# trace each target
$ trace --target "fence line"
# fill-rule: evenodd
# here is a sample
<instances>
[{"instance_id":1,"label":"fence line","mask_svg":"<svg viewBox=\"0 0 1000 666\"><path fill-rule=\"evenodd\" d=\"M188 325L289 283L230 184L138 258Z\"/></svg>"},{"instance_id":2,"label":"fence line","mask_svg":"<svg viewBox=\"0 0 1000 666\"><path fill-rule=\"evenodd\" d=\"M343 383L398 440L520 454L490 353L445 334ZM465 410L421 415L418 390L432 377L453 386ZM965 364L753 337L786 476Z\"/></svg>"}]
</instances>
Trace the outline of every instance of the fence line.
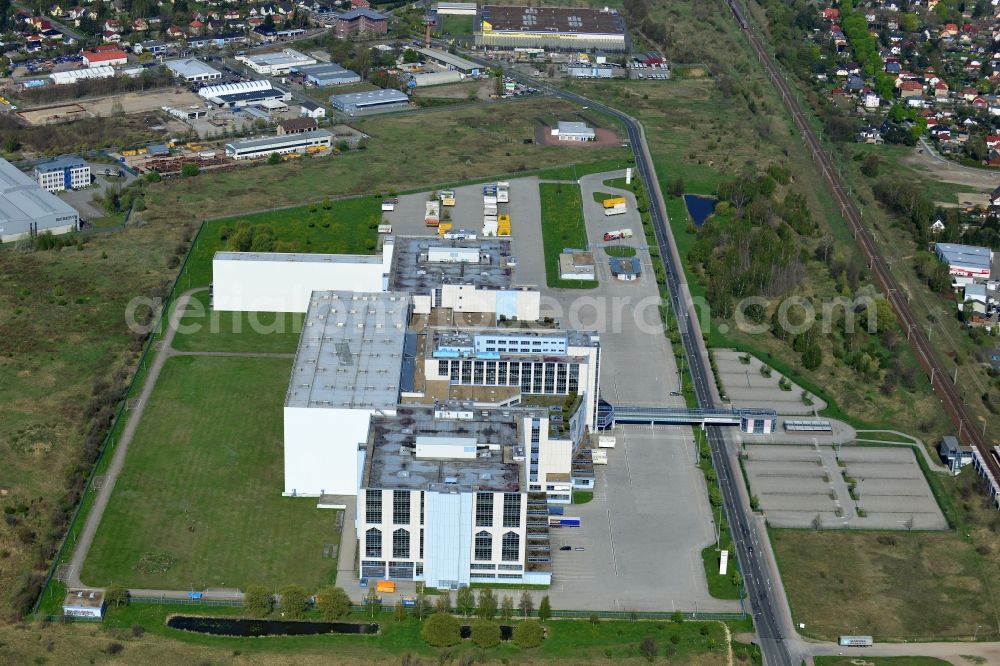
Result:
<instances>
[{"instance_id":1,"label":"fence line","mask_svg":"<svg viewBox=\"0 0 1000 666\"><path fill-rule=\"evenodd\" d=\"M136 364L129 384L119 404L100 449L98 456L89 470L80 499L77 504L65 534L54 557L31 614L37 615L47 590L59 566L61 567L71 536L75 547L75 534L87 493L92 487L94 477L114 444L113 437L123 415L127 410L127 404L138 379L144 372L147 359L159 333L163 331L164 317L168 315L175 298L175 292L181 277L186 269L191 252L200 236L204 223L202 223L193 237L188 251L185 255L184 260L157 316L156 322L143 347L142 353Z\"/></svg>"},{"instance_id":2,"label":"fence line","mask_svg":"<svg viewBox=\"0 0 1000 666\"><path fill-rule=\"evenodd\" d=\"M594 616L604 619L647 620L673 620L677 612L657 611L584 610L551 610L552 618L575 619L588 619ZM242 601L222 599L218 600L208 599L174 598L163 596L130 596L130 601L140 603L154 605L184 605L213 607L243 607ZM735 612L730 613L720 612L688 612L680 612L684 620L743 620L743 614ZM394 606L390 604L381 604L377 606L376 614L385 614L394 612ZM366 605L352 604L349 609L354 612L372 612L372 608ZM534 609L528 616L538 618L538 612ZM460 615L458 608L450 608L451 613ZM515 617L523 618L524 614L515 610ZM432 605L433 595L424 597ZM407 613L413 613L412 607L406 607Z\"/></svg>"}]
</instances>

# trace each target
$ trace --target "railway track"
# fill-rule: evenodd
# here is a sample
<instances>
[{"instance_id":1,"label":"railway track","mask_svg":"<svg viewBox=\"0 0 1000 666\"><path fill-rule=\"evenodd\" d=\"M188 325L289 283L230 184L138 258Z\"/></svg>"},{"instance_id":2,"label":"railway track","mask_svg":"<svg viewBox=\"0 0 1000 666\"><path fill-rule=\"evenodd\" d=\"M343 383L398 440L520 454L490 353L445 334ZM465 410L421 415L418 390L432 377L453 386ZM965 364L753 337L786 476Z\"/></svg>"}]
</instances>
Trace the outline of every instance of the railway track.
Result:
<instances>
[{"instance_id":1,"label":"railway track","mask_svg":"<svg viewBox=\"0 0 1000 666\"><path fill-rule=\"evenodd\" d=\"M936 392L958 431L959 439L968 445L975 447L996 479L1000 479L1000 463L994 455L990 443L976 430L975 421L949 379L949 373L932 348L927 337L923 334L918 321L876 245L863 223L860 212L841 181L832 162L814 133L794 94L756 33L752 30L742 10L734 0L726 1L793 119L813 157L822 172L824 180L853 233L857 244L897 317L918 360L930 379L932 388Z\"/></svg>"}]
</instances>

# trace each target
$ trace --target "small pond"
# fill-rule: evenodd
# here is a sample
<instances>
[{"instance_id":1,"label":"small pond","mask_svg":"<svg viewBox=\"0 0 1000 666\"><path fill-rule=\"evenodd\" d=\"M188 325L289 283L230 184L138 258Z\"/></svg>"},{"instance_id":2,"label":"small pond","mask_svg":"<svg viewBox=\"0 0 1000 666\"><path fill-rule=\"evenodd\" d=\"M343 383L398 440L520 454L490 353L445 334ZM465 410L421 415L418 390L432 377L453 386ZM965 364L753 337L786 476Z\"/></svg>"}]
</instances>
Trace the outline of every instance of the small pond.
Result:
<instances>
[{"instance_id":1,"label":"small pond","mask_svg":"<svg viewBox=\"0 0 1000 666\"><path fill-rule=\"evenodd\" d=\"M514 627L509 625L500 625L500 631L501 641L508 641L512 640ZM472 634L472 629L471 625L462 625L460 628L460 634L461 638L466 639L470 638Z\"/></svg>"},{"instance_id":2,"label":"small pond","mask_svg":"<svg viewBox=\"0 0 1000 666\"><path fill-rule=\"evenodd\" d=\"M360 634L364 635L377 634L379 630L379 624L269 620L175 615L167 620L167 626L176 629L221 636L251 637L329 634Z\"/></svg>"},{"instance_id":3,"label":"small pond","mask_svg":"<svg viewBox=\"0 0 1000 666\"><path fill-rule=\"evenodd\" d=\"M712 215L717 204L717 200L715 198L696 195L684 195L683 199L695 226L700 228L707 218Z\"/></svg>"}]
</instances>

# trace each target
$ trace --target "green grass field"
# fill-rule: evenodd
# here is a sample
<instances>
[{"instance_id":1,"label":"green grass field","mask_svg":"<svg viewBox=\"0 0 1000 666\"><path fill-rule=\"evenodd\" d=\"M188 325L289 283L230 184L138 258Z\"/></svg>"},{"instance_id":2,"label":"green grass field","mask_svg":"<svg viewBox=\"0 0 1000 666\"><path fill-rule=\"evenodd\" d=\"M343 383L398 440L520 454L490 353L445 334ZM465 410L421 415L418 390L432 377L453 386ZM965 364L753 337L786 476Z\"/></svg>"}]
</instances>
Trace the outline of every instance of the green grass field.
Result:
<instances>
[{"instance_id":1,"label":"green grass field","mask_svg":"<svg viewBox=\"0 0 1000 666\"><path fill-rule=\"evenodd\" d=\"M440 34L450 36L467 36L472 35L474 27L474 17L463 15L443 15L443 25Z\"/></svg>"},{"instance_id":2,"label":"green grass field","mask_svg":"<svg viewBox=\"0 0 1000 666\"><path fill-rule=\"evenodd\" d=\"M596 288L598 284L597 280L564 280L560 278L559 265L559 256L565 248L589 249L583 217L581 196L579 186L559 183L542 183L539 185L541 200L541 219L547 283L549 287L560 288L579 288L583 289Z\"/></svg>"},{"instance_id":3,"label":"green grass field","mask_svg":"<svg viewBox=\"0 0 1000 666\"><path fill-rule=\"evenodd\" d=\"M236 352L295 353L304 318L302 313L221 312L210 309L208 292L199 292L193 296L173 340L173 348L180 351L200 352L211 351Z\"/></svg>"},{"instance_id":4,"label":"green grass field","mask_svg":"<svg viewBox=\"0 0 1000 666\"><path fill-rule=\"evenodd\" d=\"M181 289L207 285L211 282L212 258L217 251L226 250L226 242L219 236L224 227L232 227L244 220L254 225L266 225L272 228L277 239L275 251L317 253L373 254L376 249L378 224L381 218L380 204L381 197L365 196L296 207L238 216L206 222L192 250L180 284Z\"/></svg>"},{"instance_id":5,"label":"green grass field","mask_svg":"<svg viewBox=\"0 0 1000 666\"><path fill-rule=\"evenodd\" d=\"M611 245L604 248L605 253L609 256L614 257L634 257L636 254L636 249L633 247L625 245Z\"/></svg>"},{"instance_id":6,"label":"green grass field","mask_svg":"<svg viewBox=\"0 0 1000 666\"><path fill-rule=\"evenodd\" d=\"M340 540L333 529L335 511L315 509L315 499L282 497L282 404L291 365L290 359L179 357L167 361L145 412L82 573L83 581L99 587L113 582L141 588L186 589L224 586L244 588L255 582L278 586L294 582L313 589L332 580L337 563L322 557L323 545ZM163 573L148 572L165 564Z\"/></svg>"}]
</instances>

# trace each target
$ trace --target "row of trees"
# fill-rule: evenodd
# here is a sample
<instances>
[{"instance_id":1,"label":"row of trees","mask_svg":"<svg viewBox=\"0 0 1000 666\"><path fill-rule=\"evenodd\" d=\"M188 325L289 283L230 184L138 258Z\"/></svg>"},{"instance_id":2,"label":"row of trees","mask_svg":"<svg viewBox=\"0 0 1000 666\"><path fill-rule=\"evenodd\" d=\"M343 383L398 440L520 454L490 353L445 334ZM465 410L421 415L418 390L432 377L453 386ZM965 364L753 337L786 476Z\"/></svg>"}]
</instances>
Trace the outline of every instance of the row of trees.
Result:
<instances>
[{"instance_id":1,"label":"row of trees","mask_svg":"<svg viewBox=\"0 0 1000 666\"><path fill-rule=\"evenodd\" d=\"M316 593L312 599L306 589L299 585L287 585L279 589L276 596L272 589L260 584L253 584L244 591L244 609L253 617L266 617L276 610L285 618L301 619L313 604L327 620L336 620L344 617L350 612L352 603L343 588L332 586L324 587ZM454 610L466 617L474 616L485 621L492 621L498 616L505 620L512 620L517 613L528 619L534 611L534 601L529 592L523 591L515 610L514 598L506 594L500 600L492 589L484 588L479 591L478 598L470 587L458 589L453 609L450 592L445 591L435 597L434 603L420 588L411 612L421 619L431 614L449 614ZM376 614L382 606L376 589L371 587L363 603ZM542 622L552 617L551 604L546 594L539 605L537 616ZM400 600L396 605L397 620L402 619L408 612Z\"/></svg>"}]
</instances>

